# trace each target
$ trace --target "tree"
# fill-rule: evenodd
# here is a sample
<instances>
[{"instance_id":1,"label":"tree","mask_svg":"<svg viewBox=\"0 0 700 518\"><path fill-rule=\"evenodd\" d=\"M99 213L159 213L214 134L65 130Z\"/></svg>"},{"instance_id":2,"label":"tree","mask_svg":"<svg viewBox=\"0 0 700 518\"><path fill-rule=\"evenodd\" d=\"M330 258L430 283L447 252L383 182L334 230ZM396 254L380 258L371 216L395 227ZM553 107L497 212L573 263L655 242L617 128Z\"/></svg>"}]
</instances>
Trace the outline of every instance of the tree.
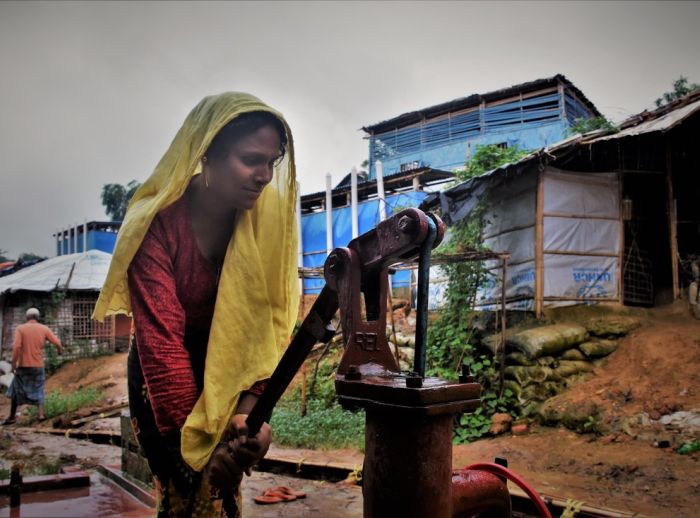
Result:
<instances>
[{"instance_id":1,"label":"tree","mask_svg":"<svg viewBox=\"0 0 700 518\"><path fill-rule=\"evenodd\" d=\"M112 221L122 221L124 217L130 200L141 184L135 180L131 180L126 186L119 184L107 184L103 186L101 197L102 203L105 208L106 214L110 216Z\"/></svg>"},{"instance_id":2,"label":"tree","mask_svg":"<svg viewBox=\"0 0 700 518\"><path fill-rule=\"evenodd\" d=\"M700 89L700 84L693 83L689 84L687 77L682 75L672 83L673 91L665 92L659 99L658 97L655 102L657 108L681 98L686 95L699 89Z\"/></svg>"},{"instance_id":3,"label":"tree","mask_svg":"<svg viewBox=\"0 0 700 518\"><path fill-rule=\"evenodd\" d=\"M5 254L9 253L5 250L0 249L0 263L3 262L7 262L12 260Z\"/></svg>"},{"instance_id":4,"label":"tree","mask_svg":"<svg viewBox=\"0 0 700 518\"><path fill-rule=\"evenodd\" d=\"M505 164L517 161L528 153L517 146L508 147L504 147L494 144L477 146L472 158L466 164L466 169L461 171L457 171L456 174L459 180L463 181L479 175Z\"/></svg>"}]
</instances>

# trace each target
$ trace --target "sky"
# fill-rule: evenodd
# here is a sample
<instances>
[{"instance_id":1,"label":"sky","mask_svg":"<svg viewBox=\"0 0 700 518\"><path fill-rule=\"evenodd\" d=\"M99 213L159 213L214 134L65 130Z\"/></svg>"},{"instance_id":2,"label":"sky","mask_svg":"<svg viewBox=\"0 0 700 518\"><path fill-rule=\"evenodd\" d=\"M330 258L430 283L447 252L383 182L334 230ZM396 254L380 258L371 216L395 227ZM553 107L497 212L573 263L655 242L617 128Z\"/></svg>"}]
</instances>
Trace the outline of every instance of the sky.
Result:
<instances>
[{"instance_id":1,"label":"sky","mask_svg":"<svg viewBox=\"0 0 700 518\"><path fill-rule=\"evenodd\" d=\"M0 249L13 258L24 252L55 256L52 232L88 220L107 220L99 195L104 184L146 180L189 112L205 95L232 90L252 93L285 114L294 134L298 176L303 194L324 189L326 172L332 174L334 184L368 157L368 145L360 128L411 111L475 93L484 93L523 82L564 74L610 119L616 122L650 107L680 74L700 84L700 2L397 2L129 2L0 2Z\"/></svg>"}]
</instances>

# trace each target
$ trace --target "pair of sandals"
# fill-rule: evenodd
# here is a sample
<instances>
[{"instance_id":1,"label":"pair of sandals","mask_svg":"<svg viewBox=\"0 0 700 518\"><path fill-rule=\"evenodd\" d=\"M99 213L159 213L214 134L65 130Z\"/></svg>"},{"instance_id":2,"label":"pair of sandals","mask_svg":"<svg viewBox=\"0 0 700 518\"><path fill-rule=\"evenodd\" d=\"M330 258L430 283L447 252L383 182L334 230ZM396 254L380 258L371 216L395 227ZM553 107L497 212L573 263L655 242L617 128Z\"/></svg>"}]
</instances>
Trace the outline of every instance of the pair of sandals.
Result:
<instances>
[{"instance_id":1,"label":"pair of sandals","mask_svg":"<svg viewBox=\"0 0 700 518\"><path fill-rule=\"evenodd\" d=\"M265 490L260 496L253 497L253 499L257 504L264 505L274 504L276 503L293 501L298 499L302 499L306 497L306 493L301 491L296 491L287 486L279 486Z\"/></svg>"}]
</instances>

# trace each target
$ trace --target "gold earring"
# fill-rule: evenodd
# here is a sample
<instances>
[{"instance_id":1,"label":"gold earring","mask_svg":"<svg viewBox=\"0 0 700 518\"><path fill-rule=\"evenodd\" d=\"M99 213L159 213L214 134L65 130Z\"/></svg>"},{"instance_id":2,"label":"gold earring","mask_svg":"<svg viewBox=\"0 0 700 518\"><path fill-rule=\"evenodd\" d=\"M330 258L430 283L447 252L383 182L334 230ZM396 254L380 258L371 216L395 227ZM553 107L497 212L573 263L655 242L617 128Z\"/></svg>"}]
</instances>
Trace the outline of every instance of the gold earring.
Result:
<instances>
[{"instance_id":1,"label":"gold earring","mask_svg":"<svg viewBox=\"0 0 700 518\"><path fill-rule=\"evenodd\" d=\"M208 176L205 169L203 167L202 173L204 177L205 186L208 188L209 187L208 180ZM207 163L207 155L203 156L201 160L203 165Z\"/></svg>"}]
</instances>

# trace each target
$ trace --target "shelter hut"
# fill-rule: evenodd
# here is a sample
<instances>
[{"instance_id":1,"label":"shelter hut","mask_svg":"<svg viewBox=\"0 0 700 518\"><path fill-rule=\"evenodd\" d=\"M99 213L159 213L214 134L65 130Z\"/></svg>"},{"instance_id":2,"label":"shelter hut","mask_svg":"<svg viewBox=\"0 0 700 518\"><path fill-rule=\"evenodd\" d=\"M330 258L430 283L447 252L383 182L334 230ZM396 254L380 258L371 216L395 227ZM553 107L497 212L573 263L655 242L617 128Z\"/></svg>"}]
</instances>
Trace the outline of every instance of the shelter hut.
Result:
<instances>
[{"instance_id":1,"label":"shelter hut","mask_svg":"<svg viewBox=\"0 0 700 518\"><path fill-rule=\"evenodd\" d=\"M102 323L92 320L91 316L100 290L105 280L111 259L111 254L97 250L90 250L85 253L64 255L52 258L21 270L14 274L0 278L0 320L2 356L7 356L11 351L16 327L25 321L25 309L33 306L39 308L42 314L42 321L52 329L66 347L64 358L90 356L97 353L112 352L119 346L127 344L130 330L130 318L122 315L109 317Z\"/></svg>"},{"instance_id":2,"label":"shelter hut","mask_svg":"<svg viewBox=\"0 0 700 518\"><path fill-rule=\"evenodd\" d=\"M700 130L700 91L658 109L643 112L623 122L616 132L598 131L575 136L440 193L428 196L421 207L430 209L440 207L444 218L452 224L471 216L476 206L483 202L485 223L483 241L494 251L510 253L509 270L505 282L508 309L530 310L541 316L545 307L586 303L604 303L651 306L667 303L681 297L689 280L688 263L700 255L700 177L696 174L700 163L700 152L694 143ZM500 279L482 290L479 306L489 310L501 296Z\"/></svg>"}]
</instances>

